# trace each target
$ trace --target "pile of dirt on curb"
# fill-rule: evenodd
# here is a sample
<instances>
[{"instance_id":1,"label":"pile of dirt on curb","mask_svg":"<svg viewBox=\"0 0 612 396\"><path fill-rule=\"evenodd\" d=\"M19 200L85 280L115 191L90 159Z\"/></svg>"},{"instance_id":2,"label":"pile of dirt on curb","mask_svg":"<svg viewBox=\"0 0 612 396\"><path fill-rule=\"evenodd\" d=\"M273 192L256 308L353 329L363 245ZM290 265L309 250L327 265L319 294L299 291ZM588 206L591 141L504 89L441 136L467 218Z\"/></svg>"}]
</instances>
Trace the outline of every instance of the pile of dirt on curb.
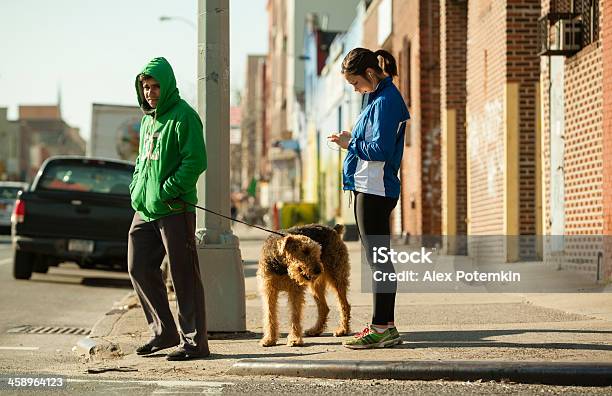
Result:
<instances>
[{"instance_id":1,"label":"pile of dirt on curb","mask_svg":"<svg viewBox=\"0 0 612 396\"><path fill-rule=\"evenodd\" d=\"M125 354L119 345L115 343L109 342L105 340L98 340L93 348L89 351L89 355L82 355L84 362L91 363L100 362L110 360L114 360L122 358Z\"/></svg>"}]
</instances>

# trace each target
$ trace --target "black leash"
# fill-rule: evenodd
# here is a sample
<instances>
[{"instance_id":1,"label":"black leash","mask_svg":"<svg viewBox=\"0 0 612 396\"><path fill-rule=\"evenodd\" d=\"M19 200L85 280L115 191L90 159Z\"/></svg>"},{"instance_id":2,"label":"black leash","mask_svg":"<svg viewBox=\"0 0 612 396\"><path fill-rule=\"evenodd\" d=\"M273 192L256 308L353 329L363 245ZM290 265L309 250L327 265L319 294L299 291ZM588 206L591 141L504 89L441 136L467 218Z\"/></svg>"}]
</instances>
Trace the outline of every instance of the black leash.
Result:
<instances>
[{"instance_id":1,"label":"black leash","mask_svg":"<svg viewBox=\"0 0 612 396\"><path fill-rule=\"evenodd\" d=\"M179 200L185 204L216 215L230 220L232 221L241 223L246 225L250 227L256 228L267 232L281 236L285 236L285 234L258 226L226 216L206 208L196 205L190 203L182 200Z\"/></svg>"}]
</instances>

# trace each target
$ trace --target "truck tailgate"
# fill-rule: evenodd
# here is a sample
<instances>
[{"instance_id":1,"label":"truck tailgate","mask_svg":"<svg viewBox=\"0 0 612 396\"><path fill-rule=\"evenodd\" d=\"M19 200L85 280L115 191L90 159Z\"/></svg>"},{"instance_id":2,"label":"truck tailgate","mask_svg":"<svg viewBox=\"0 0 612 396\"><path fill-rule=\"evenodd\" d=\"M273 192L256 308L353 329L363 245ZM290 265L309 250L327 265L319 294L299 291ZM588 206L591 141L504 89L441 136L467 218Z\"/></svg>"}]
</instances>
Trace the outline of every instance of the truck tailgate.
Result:
<instances>
[{"instance_id":1,"label":"truck tailgate","mask_svg":"<svg viewBox=\"0 0 612 396\"><path fill-rule=\"evenodd\" d=\"M85 193L66 191L42 191L23 194L22 198L25 203L25 214L23 223L17 224L18 234L23 236L53 238L53 237L89 240L127 240L127 235L134 213L131 207L129 196L122 195Z\"/></svg>"}]
</instances>

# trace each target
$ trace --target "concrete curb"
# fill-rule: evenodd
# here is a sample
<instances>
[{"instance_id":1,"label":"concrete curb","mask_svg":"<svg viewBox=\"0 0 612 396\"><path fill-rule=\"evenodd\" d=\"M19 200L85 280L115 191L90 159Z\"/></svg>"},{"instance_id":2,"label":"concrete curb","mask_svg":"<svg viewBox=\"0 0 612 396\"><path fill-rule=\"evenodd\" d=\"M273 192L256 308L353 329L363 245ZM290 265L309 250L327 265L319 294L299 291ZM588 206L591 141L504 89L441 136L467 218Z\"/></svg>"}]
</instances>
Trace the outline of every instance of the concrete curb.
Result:
<instances>
[{"instance_id":1,"label":"concrete curb","mask_svg":"<svg viewBox=\"0 0 612 396\"><path fill-rule=\"evenodd\" d=\"M95 353L96 350L101 349L103 346L107 349L112 349L112 344L102 338L110 335L115 325L124 314L131 308L130 301L135 298L135 294L132 290L118 302L116 303L114 308L103 315L93 326L88 336L80 339L75 346L77 354L89 356Z\"/></svg>"},{"instance_id":2,"label":"concrete curb","mask_svg":"<svg viewBox=\"0 0 612 396\"><path fill-rule=\"evenodd\" d=\"M612 386L612 363L600 362L544 362L502 361L339 361L243 359L233 365L228 374L244 376L259 375L275 375L301 377L341 379L384 379L407 380L496 381L506 381L555 385L599 386Z\"/></svg>"}]
</instances>

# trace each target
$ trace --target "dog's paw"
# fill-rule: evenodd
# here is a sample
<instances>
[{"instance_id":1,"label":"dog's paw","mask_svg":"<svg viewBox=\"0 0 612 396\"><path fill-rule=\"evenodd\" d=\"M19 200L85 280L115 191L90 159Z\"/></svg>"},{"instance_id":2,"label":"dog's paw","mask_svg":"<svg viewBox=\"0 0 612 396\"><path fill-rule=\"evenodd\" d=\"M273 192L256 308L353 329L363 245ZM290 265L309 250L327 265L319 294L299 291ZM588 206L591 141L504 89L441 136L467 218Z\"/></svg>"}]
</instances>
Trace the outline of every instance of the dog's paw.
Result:
<instances>
[{"instance_id":1,"label":"dog's paw","mask_svg":"<svg viewBox=\"0 0 612 396\"><path fill-rule=\"evenodd\" d=\"M304 342L302 338L296 338L290 337L292 338L288 338L287 342L287 346L293 347L297 347L305 345L304 344Z\"/></svg>"},{"instance_id":2,"label":"dog's paw","mask_svg":"<svg viewBox=\"0 0 612 396\"><path fill-rule=\"evenodd\" d=\"M312 328L305 331L305 335L309 337L316 337L321 335L323 331L323 329L317 328Z\"/></svg>"},{"instance_id":3,"label":"dog's paw","mask_svg":"<svg viewBox=\"0 0 612 396\"><path fill-rule=\"evenodd\" d=\"M276 344L276 340L271 338L266 337L261 340L260 343L261 346L266 347L275 346Z\"/></svg>"},{"instance_id":4,"label":"dog's paw","mask_svg":"<svg viewBox=\"0 0 612 396\"><path fill-rule=\"evenodd\" d=\"M341 327L339 328L338 328L334 331L333 335L336 337L346 336L350 334L350 329Z\"/></svg>"}]
</instances>

